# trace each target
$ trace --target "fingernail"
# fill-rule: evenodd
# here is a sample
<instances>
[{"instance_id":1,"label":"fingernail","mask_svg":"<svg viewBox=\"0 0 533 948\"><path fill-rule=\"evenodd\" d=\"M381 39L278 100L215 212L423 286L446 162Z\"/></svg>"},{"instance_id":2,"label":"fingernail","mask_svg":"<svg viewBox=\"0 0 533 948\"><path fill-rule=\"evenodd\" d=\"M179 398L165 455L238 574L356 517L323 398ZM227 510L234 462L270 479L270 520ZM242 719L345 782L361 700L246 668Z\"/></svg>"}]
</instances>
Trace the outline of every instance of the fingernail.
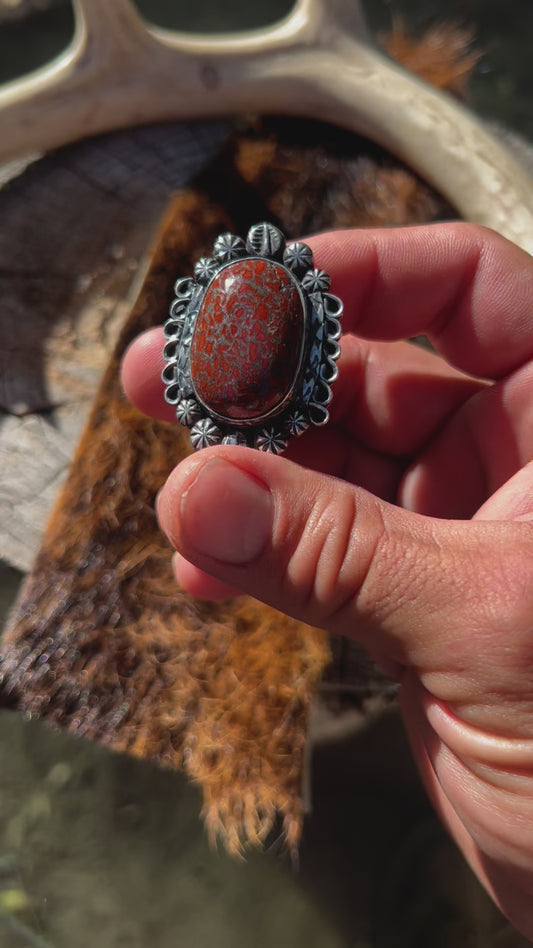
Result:
<instances>
[{"instance_id":1,"label":"fingernail","mask_svg":"<svg viewBox=\"0 0 533 948\"><path fill-rule=\"evenodd\" d=\"M259 556L271 538L272 522L272 500L269 490L262 483L232 464L221 459L215 459L206 463L200 470L195 479L182 496L180 506L180 533L182 542L187 550L230 564L241 565L251 562Z\"/></svg>"}]
</instances>

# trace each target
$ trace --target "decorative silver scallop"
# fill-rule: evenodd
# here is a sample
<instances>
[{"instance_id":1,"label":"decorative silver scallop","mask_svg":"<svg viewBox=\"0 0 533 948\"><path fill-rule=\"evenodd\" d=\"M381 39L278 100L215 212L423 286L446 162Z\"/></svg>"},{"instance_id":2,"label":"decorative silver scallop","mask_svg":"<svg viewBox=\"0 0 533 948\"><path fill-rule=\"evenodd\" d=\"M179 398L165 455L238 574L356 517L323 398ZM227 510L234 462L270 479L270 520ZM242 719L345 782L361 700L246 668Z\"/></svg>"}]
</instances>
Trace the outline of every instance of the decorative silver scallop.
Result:
<instances>
[{"instance_id":1,"label":"decorative silver scallop","mask_svg":"<svg viewBox=\"0 0 533 948\"><path fill-rule=\"evenodd\" d=\"M190 297L194 284L193 278L189 277L181 277L175 282L174 290L176 298L179 299Z\"/></svg>"},{"instance_id":2,"label":"decorative silver scallop","mask_svg":"<svg viewBox=\"0 0 533 948\"><path fill-rule=\"evenodd\" d=\"M325 407L331 402L332 394L329 384L320 377L317 382L313 391L312 402L321 405Z\"/></svg>"},{"instance_id":3,"label":"decorative silver scallop","mask_svg":"<svg viewBox=\"0 0 533 948\"><path fill-rule=\"evenodd\" d=\"M339 372L336 363L330 359L328 359L320 366L320 379L325 382L330 387L338 377Z\"/></svg>"},{"instance_id":4,"label":"decorative silver scallop","mask_svg":"<svg viewBox=\"0 0 533 948\"><path fill-rule=\"evenodd\" d=\"M340 337L342 332L340 323L338 319L327 318L326 323L326 328L327 334L329 339L337 341Z\"/></svg>"},{"instance_id":5,"label":"decorative silver scallop","mask_svg":"<svg viewBox=\"0 0 533 948\"><path fill-rule=\"evenodd\" d=\"M232 433L225 435L222 439L222 444L227 445L235 445L248 446L248 440L242 431L236 431Z\"/></svg>"},{"instance_id":6,"label":"decorative silver scallop","mask_svg":"<svg viewBox=\"0 0 533 948\"><path fill-rule=\"evenodd\" d=\"M325 313L328 319L340 319L343 312L343 304L339 297L330 293L325 293L323 301Z\"/></svg>"},{"instance_id":7,"label":"decorative silver scallop","mask_svg":"<svg viewBox=\"0 0 533 948\"><path fill-rule=\"evenodd\" d=\"M337 360L341 352L341 348L339 343L336 338L328 335L328 336L324 345L324 352L328 359Z\"/></svg>"},{"instance_id":8,"label":"decorative silver scallop","mask_svg":"<svg viewBox=\"0 0 533 948\"><path fill-rule=\"evenodd\" d=\"M168 385L165 391L165 399L169 405L177 405L181 398L181 387L178 382Z\"/></svg>"},{"instance_id":9,"label":"decorative silver scallop","mask_svg":"<svg viewBox=\"0 0 533 948\"><path fill-rule=\"evenodd\" d=\"M176 297L170 309L170 316L178 321L182 321L190 300L190 295Z\"/></svg>"},{"instance_id":10,"label":"decorative silver scallop","mask_svg":"<svg viewBox=\"0 0 533 948\"><path fill-rule=\"evenodd\" d=\"M329 421L329 414L324 405L314 403L309 404L309 414L312 424L318 427L323 426Z\"/></svg>"}]
</instances>

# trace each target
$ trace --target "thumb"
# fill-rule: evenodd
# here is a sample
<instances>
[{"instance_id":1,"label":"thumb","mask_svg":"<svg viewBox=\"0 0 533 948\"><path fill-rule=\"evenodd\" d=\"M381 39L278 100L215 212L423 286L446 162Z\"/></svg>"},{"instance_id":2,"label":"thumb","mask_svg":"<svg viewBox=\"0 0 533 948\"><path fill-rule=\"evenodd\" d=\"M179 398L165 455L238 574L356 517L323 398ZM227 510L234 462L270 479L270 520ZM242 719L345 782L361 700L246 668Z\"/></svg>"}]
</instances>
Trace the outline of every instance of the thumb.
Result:
<instances>
[{"instance_id":1,"label":"thumb","mask_svg":"<svg viewBox=\"0 0 533 948\"><path fill-rule=\"evenodd\" d=\"M506 575L520 551L505 533L510 525L436 520L403 510L341 480L304 469L287 459L238 447L207 448L178 465L157 499L160 524L177 550L192 564L223 582L312 625L359 639L378 663L412 664L423 670L445 673L463 671L480 652L469 631L479 626L479 609L488 601L483 582L489 576L491 604L495 602L495 574L502 585L502 603L507 603L510 590ZM502 559L502 568L487 565L488 551ZM495 542L487 543L487 531Z\"/></svg>"}]
</instances>

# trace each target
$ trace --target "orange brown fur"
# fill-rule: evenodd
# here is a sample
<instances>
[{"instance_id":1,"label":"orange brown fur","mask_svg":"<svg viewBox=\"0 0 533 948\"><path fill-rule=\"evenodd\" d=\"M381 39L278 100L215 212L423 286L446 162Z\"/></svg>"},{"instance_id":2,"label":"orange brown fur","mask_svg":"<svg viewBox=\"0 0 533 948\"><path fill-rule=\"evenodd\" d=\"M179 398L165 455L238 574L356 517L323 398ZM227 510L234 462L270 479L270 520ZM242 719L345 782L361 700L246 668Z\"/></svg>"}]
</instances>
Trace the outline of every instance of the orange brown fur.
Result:
<instances>
[{"instance_id":1,"label":"orange brown fur","mask_svg":"<svg viewBox=\"0 0 533 948\"><path fill-rule=\"evenodd\" d=\"M391 31L383 40L383 45L388 54L407 69L437 88L451 93L460 98L464 98L471 74L481 58L479 52L472 49L473 30L438 22L418 38L411 35L400 17L395 17Z\"/></svg>"}]
</instances>

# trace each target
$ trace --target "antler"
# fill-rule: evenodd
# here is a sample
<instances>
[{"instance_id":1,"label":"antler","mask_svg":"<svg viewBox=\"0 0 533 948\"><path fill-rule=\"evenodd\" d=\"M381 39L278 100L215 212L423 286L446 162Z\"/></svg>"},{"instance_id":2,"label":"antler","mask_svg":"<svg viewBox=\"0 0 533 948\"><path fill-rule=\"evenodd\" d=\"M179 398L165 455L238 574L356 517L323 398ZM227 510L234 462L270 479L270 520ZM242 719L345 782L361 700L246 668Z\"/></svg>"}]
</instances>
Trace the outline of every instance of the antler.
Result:
<instances>
[{"instance_id":1,"label":"antler","mask_svg":"<svg viewBox=\"0 0 533 948\"><path fill-rule=\"evenodd\" d=\"M463 107L411 76L369 46L357 0L298 0L290 17L268 29L218 38L185 34L148 27L129 0L74 0L76 27L71 47L56 62L0 90L0 161L61 146L76 139L121 127L166 120L219 116L254 110L266 113L306 115L327 120L369 137L402 159L445 196L464 218L488 225L533 253L533 180L492 134Z\"/></svg>"}]
</instances>

